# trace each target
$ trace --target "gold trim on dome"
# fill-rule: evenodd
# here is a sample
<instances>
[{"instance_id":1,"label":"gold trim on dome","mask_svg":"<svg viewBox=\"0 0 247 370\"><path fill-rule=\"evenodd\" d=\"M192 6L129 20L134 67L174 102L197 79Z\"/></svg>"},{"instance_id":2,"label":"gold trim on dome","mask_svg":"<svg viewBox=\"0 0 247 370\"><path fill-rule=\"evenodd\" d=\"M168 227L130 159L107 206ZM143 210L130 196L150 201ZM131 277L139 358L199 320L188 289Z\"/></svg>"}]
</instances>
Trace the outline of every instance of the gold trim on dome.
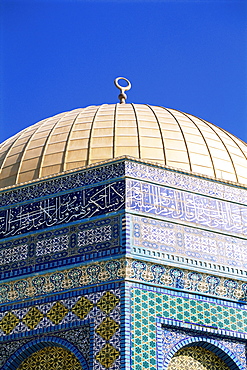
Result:
<instances>
[{"instance_id":1,"label":"gold trim on dome","mask_svg":"<svg viewBox=\"0 0 247 370\"><path fill-rule=\"evenodd\" d=\"M106 104L99 106L90 106L59 114L55 116L41 121L23 130L0 145L0 187L4 188L34 181L83 168L100 163L104 163L120 157L131 157L142 161L196 175L229 183L247 185L247 144L226 131L200 118L173 109L141 104Z\"/></svg>"}]
</instances>

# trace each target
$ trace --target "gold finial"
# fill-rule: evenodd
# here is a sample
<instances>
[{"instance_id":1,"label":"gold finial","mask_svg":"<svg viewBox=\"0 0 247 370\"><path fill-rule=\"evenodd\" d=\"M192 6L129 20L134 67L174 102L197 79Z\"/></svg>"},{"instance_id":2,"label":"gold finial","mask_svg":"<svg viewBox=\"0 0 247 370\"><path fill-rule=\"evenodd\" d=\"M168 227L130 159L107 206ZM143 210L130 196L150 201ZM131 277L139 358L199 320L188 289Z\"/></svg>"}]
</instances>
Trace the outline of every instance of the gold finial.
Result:
<instances>
[{"instance_id":1,"label":"gold finial","mask_svg":"<svg viewBox=\"0 0 247 370\"><path fill-rule=\"evenodd\" d=\"M120 104L125 104L126 98L127 100L127 94L126 96L125 91L127 91L131 89L131 84L129 80L123 77L119 77L114 80L115 85L120 91L120 93L118 97L120 101ZM119 85L118 81L120 80L123 80L127 82L127 86L123 86Z\"/></svg>"}]
</instances>

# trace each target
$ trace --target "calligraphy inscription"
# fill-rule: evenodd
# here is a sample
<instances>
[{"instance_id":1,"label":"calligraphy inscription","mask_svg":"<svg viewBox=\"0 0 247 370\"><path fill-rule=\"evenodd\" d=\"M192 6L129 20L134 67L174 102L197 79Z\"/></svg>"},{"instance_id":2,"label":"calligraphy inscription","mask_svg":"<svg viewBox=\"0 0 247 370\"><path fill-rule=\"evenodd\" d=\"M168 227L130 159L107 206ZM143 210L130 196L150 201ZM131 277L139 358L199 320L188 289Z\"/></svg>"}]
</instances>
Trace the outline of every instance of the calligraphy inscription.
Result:
<instances>
[{"instance_id":1,"label":"calligraphy inscription","mask_svg":"<svg viewBox=\"0 0 247 370\"><path fill-rule=\"evenodd\" d=\"M26 186L15 190L7 191L0 192L0 206L4 207L9 205L27 201L33 199L51 195L52 194L83 187L83 186L87 186L102 182L108 180L112 180L115 178L123 176L124 174L125 165L123 161L118 163L113 163L105 166L97 167L70 174L66 176L58 177L42 182Z\"/></svg>"},{"instance_id":2,"label":"calligraphy inscription","mask_svg":"<svg viewBox=\"0 0 247 370\"><path fill-rule=\"evenodd\" d=\"M93 187L51 198L7 209L0 212L0 238L8 237L57 225L100 215L111 212L115 212L124 208L125 194L125 181L117 181L112 183Z\"/></svg>"},{"instance_id":3,"label":"calligraphy inscription","mask_svg":"<svg viewBox=\"0 0 247 370\"><path fill-rule=\"evenodd\" d=\"M135 211L154 214L163 217L176 220L194 223L202 226L229 232L247 235L247 207L237 204L187 192L133 180L127 180L126 185L126 190L127 208Z\"/></svg>"}]
</instances>

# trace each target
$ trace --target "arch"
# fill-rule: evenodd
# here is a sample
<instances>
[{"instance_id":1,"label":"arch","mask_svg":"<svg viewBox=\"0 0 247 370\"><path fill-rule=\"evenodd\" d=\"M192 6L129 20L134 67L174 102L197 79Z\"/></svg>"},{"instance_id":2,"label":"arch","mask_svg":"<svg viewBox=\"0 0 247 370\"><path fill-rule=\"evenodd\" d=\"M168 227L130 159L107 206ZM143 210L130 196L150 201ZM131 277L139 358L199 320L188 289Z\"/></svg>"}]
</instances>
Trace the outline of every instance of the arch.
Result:
<instances>
[{"instance_id":1,"label":"arch","mask_svg":"<svg viewBox=\"0 0 247 370\"><path fill-rule=\"evenodd\" d=\"M76 357L82 366L83 370L89 370L88 364L87 364L86 360L79 350L72 344L66 340L61 338L49 336L50 337L39 338L32 340L19 348L14 354L12 354L8 360L2 368L2 370L16 370L21 364L25 360L34 353L46 347L54 346L63 348L73 353Z\"/></svg>"},{"instance_id":2,"label":"arch","mask_svg":"<svg viewBox=\"0 0 247 370\"><path fill-rule=\"evenodd\" d=\"M164 362L164 370L168 368L169 363L176 352L183 348L198 346L202 347L212 352L225 362L228 367L232 370L245 370L245 368L231 351L216 340L211 338L199 337L189 338L183 340L176 344L168 354L167 358Z\"/></svg>"}]
</instances>

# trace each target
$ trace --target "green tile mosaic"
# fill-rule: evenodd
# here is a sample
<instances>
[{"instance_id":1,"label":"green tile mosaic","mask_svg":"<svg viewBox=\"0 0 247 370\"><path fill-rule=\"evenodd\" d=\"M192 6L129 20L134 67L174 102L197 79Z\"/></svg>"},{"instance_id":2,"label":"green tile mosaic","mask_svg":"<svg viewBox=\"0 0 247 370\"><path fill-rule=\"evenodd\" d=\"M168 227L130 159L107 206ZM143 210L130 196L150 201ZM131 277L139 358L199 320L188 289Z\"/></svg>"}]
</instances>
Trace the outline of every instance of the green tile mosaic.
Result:
<instances>
[{"instance_id":1,"label":"green tile mosaic","mask_svg":"<svg viewBox=\"0 0 247 370\"><path fill-rule=\"evenodd\" d=\"M177 296L173 293L166 294L159 292L148 291L140 288L131 288L131 311L132 315L131 319L132 329L132 369L137 370L140 363L142 363L144 369L157 370L157 366L155 354L156 342L156 318L158 317L179 320L184 322L198 324L215 328L240 332L247 332L247 311L233 307L228 306L218 303L209 302L202 299L197 299ZM150 359L144 367L147 358Z\"/></svg>"}]
</instances>

